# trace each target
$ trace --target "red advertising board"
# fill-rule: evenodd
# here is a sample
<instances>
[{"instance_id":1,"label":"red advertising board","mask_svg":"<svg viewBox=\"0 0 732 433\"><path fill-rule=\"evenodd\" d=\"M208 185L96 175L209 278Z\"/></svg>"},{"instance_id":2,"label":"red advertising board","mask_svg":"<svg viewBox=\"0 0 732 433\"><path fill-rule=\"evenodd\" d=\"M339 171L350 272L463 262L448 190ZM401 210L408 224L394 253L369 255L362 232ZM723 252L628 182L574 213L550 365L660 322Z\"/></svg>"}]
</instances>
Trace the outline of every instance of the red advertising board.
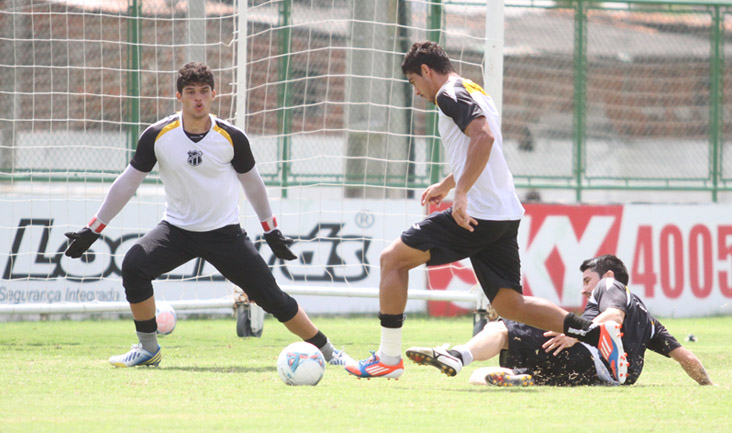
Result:
<instances>
[{"instance_id":1,"label":"red advertising board","mask_svg":"<svg viewBox=\"0 0 732 433\"><path fill-rule=\"evenodd\" d=\"M732 227L726 206L628 205L574 205L526 204L526 213L521 223L518 238L522 263L522 282L524 294L542 297L570 310L583 309L584 301L579 292L581 288L580 264L585 259L604 254L615 254L625 262L629 272L631 290L643 298L657 315L690 316L732 313L728 303L732 297ZM427 288L438 290L467 290L477 284L468 259L448 265L428 269ZM449 316L469 312L472 306L447 302L430 302L427 309L431 315ZM430 212L448 207L451 203L444 203L440 208L430 208Z\"/></svg>"}]
</instances>

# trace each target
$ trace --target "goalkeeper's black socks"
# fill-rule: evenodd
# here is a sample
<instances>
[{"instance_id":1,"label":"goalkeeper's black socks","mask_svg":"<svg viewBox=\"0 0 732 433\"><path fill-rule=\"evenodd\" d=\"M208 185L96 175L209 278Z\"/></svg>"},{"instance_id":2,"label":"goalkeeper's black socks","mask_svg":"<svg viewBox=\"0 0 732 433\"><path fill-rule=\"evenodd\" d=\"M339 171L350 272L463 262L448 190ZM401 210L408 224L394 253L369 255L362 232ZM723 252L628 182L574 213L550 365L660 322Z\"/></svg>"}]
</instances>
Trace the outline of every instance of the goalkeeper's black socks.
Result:
<instances>
[{"instance_id":1,"label":"goalkeeper's black socks","mask_svg":"<svg viewBox=\"0 0 732 433\"><path fill-rule=\"evenodd\" d=\"M576 315L570 312L565 317L563 326L564 334L577 339L581 341L597 347L600 338L601 328L600 326L585 318Z\"/></svg>"},{"instance_id":2,"label":"goalkeeper's black socks","mask_svg":"<svg viewBox=\"0 0 732 433\"><path fill-rule=\"evenodd\" d=\"M139 342L142 344L143 349L153 354L157 352L159 346L157 338L157 320L153 317L152 319L140 321L136 320L134 321Z\"/></svg>"},{"instance_id":3,"label":"goalkeeper's black socks","mask_svg":"<svg viewBox=\"0 0 732 433\"><path fill-rule=\"evenodd\" d=\"M316 335L305 341L316 346L320 350L324 357L326 361L330 361L333 355L334 346L330 342L324 334L319 330Z\"/></svg>"}]
</instances>

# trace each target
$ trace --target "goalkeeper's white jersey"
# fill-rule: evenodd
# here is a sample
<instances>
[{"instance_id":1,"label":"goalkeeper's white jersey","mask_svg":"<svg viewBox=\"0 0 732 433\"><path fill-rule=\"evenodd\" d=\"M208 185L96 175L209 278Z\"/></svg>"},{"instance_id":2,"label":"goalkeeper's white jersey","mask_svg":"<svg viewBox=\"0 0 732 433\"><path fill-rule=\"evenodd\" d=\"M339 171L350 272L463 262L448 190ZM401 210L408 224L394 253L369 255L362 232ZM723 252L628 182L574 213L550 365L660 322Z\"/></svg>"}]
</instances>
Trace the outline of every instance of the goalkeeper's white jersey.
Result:
<instances>
[{"instance_id":1,"label":"goalkeeper's white jersey","mask_svg":"<svg viewBox=\"0 0 732 433\"><path fill-rule=\"evenodd\" d=\"M487 165L467 195L467 213L474 218L488 220L519 220L525 212L516 194L512 175L510 172L502 151L502 136L500 130L500 119L493 101L480 86L469 80L452 75L436 94L436 102L439 112L439 131L456 184L464 171L467 160L470 138L463 132L471 121L479 117L485 117L495 138Z\"/></svg>"},{"instance_id":2,"label":"goalkeeper's white jersey","mask_svg":"<svg viewBox=\"0 0 732 433\"><path fill-rule=\"evenodd\" d=\"M252 169L255 163L247 137L242 130L212 115L210 129L200 141L193 141L183 130L181 113L176 113L150 126L142 134L135 154L130 162L131 166L140 171L150 172L157 162L166 197L166 208L163 220L183 229L198 232L214 230L224 226L239 223L238 201L241 185L235 173L245 173Z\"/></svg>"}]
</instances>

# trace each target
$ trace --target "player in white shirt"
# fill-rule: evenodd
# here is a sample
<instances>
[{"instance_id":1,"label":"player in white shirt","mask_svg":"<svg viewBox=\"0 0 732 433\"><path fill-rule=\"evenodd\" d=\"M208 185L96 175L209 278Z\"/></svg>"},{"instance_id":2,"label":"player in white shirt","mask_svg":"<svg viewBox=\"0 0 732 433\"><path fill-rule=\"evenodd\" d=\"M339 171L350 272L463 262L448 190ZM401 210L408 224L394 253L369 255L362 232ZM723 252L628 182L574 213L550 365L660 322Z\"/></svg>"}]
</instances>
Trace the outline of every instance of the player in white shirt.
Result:
<instances>
[{"instance_id":1,"label":"player in white shirt","mask_svg":"<svg viewBox=\"0 0 732 433\"><path fill-rule=\"evenodd\" d=\"M401 353L401 331L407 299L409 270L423 264L440 265L470 258L476 276L491 304L502 317L547 330L565 333L595 346L603 347L602 353L612 366L615 378L622 383L625 379L627 365L617 322L597 324L568 312L546 300L523 295L520 280L520 262L517 239L518 228L524 210L516 194L512 176L503 155L500 117L492 100L479 85L457 74L444 50L434 42L415 42L402 62L402 70L418 95L437 106L439 113L439 131L452 173L440 182L428 187L421 196L422 205L429 203L439 205L451 189L455 188L453 206L445 211L433 214L408 229L381 253L380 307L381 341L380 348L367 359L346 366L346 370L358 377L376 377L399 378L404 369Z\"/></svg>"},{"instance_id":2,"label":"player in white shirt","mask_svg":"<svg viewBox=\"0 0 732 433\"><path fill-rule=\"evenodd\" d=\"M130 304L139 342L126 354L111 357L109 362L118 368L145 365L157 366L161 359L161 350L157 340L156 308L152 280L197 257L207 260L225 277L244 290L248 297L284 324L292 333L318 347L331 364L343 365L351 359L344 352L336 350L324 334L318 330L293 298L281 290L267 265L239 224L238 211L239 188L243 188L263 227L265 239L276 256L284 260L297 259L288 246L294 242L279 231L268 199L264 183L256 168L247 135L241 130L209 113L215 94L213 73L209 67L199 62L189 62L178 71L176 96L182 106L181 112L171 115L147 128L140 137L136 151L126 170L116 179L95 216L85 228L67 235L71 241L65 254L73 258L80 258L98 237L107 224L121 211L150 171L157 163L166 194L166 208L162 221L135 244L125 256L121 271L127 300Z\"/></svg>"}]
</instances>

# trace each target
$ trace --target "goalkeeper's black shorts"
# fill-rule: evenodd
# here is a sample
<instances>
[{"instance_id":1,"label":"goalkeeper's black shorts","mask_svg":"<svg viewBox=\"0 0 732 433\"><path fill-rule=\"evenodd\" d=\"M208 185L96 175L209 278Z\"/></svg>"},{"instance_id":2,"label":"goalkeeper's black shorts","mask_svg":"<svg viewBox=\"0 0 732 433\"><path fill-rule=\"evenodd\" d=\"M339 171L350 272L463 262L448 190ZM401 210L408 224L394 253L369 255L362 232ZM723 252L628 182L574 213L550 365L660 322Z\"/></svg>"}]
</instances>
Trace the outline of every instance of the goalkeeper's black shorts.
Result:
<instances>
[{"instance_id":1,"label":"goalkeeper's black shorts","mask_svg":"<svg viewBox=\"0 0 732 433\"><path fill-rule=\"evenodd\" d=\"M159 276L172 270L195 258L199 257L210 263L227 279L244 290L248 297L280 321L285 322L293 318L298 310L298 304L293 298L281 290L270 270L242 228L236 224L205 232L196 232L188 231L163 221L140 239L126 254L122 267L122 277L127 299L131 303L137 303L150 298L153 294L152 281Z\"/></svg>"}]
</instances>

